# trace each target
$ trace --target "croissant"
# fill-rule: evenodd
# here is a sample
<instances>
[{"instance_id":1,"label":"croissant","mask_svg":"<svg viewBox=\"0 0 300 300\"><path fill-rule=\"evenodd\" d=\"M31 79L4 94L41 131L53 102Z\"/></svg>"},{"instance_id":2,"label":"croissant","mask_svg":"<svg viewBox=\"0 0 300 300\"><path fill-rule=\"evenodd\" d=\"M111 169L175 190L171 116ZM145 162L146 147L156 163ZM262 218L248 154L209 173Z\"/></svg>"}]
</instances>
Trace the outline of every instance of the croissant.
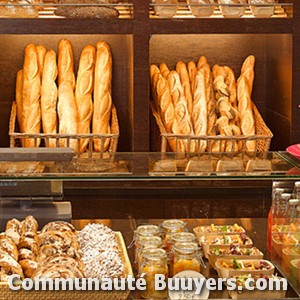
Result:
<instances>
[{"instance_id":1,"label":"croissant","mask_svg":"<svg viewBox=\"0 0 300 300\"><path fill-rule=\"evenodd\" d=\"M36 261L28 259L26 259L19 262L19 263L23 270L24 274L27 278L31 278L34 272L38 269L39 265Z\"/></svg>"},{"instance_id":2,"label":"croissant","mask_svg":"<svg viewBox=\"0 0 300 300\"><path fill-rule=\"evenodd\" d=\"M36 256L31 250L24 248L20 249L19 252L18 261L26 260L29 259L27 260L32 260L36 261Z\"/></svg>"},{"instance_id":3,"label":"croissant","mask_svg":"<svg viewBox=\"0 0 300 300\"><path fill-rule=\"evenodd\" d=\"M21 223L20 221L16 219L11 219L13 220L9 220L6 225L6 230L5 232L6 236L7 236L12 239L15 244L18 245L20 239L21 231Z\"/></svg>"}]
</instances>

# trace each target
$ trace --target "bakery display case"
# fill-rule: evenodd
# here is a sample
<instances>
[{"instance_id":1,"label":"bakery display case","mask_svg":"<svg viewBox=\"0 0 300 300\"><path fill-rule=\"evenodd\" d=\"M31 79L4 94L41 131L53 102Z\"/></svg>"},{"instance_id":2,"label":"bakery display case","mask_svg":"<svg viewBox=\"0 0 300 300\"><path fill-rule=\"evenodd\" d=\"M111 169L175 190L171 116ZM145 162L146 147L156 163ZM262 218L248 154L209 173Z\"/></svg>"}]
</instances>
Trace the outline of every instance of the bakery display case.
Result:
<instances>
[{"instance_id":1,"label":"bakery display case","mask_svg":"<svg viewBox=\"0 0 300 300\"><path fill-rule=\"evenodd\" d=\"M0 138L0 158L1 228L12 218L24 219L29 211L38 216L41 225L60 217L66 221L72 221L77 230L81 230L89 222L103 223L112 229L121 232L127 246L131 243L134 230L141 224L159 224L168 218L185 220L189 233L196 227L213 224L222 226L238 224L242 226L256 249L250 251L256 259L270 260L279 275L287 277L289 281L288 289L285 295L280 294L280 299L299 299L298 268L298 248L284 244L282 235L274 233L274 252L268 250L268 214L272 205L272 181L280 181L291 187L300 177L299 159L285 152L286 147L300 142L299 96L300 66L300 5L299 1L242 1L236 4L220 1L174 1L170 4L157 1L135 0L125 2L121 1L102 4L69 2L57 3L45 1L36 8L37 3L29 4L35 9L30 17L22 6L14 15L5 15L8 8L21 6L18 2L0 4ZM12 104L15 99L16 75L23 65L25 47L31 43L57 50L60 39L68 39L73 46L75 75L78 70L80 53L85 46L105 40L110 46L113 60L112 99L117 111L119 128L118 137L118 147L105 153L90 151L76 157L74 149L55 147L21 148L22 135L15 115L11 113ZM253 151L181 152L168 152L168 136L162 137L151 109L150 65L164 63L173 70L177 62L197 61L204 54L211 67L217 64L230 67L238 78L245 59L250 55L255 56L255 75L252 98L265 129L266 149ZM196 254L198 246L189 262L198 270L206 277L218 277L212 267L217 251L202 245L207 251L204 267ZM108 8L118 12L118 17L90 16L92 9L103 11ZM224 292L211 292L210 297L227 299L241 296ZM183 269L180 246L177 250L177 267ZM153 257L160 254L151 253L144 267L147 271ZM133 249L127 249L133 268L135 264ZM141 299L139 293L130 293L128 299ZM46 145L48 139L61 137L46 136L42 144ZM65 16L57 16L55 12L63 9ZM257 298L264 299L271 295L258 294ZM42 136L36 136L35 147ZM238 15L225 12L239 11ZM168 8L166 15L160 12ZM249 255L246 249L242 254ZM226 246L224 256L228 255ZM233 145L236 140L229 140Z\"/></svg>"}]
</instances>

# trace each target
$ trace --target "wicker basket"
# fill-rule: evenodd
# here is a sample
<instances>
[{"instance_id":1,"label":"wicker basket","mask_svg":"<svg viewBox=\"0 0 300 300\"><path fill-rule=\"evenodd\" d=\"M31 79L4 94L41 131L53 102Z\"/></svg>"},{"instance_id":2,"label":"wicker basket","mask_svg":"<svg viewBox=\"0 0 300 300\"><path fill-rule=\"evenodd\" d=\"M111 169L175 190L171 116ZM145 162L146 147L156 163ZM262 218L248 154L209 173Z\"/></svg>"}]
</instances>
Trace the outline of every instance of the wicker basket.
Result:
<instances>
[{"instance_id":1,"label":"wicker basket","mask_svg":"<svg viewBox=\"0 0 300 300\"><path fill-rule=\"evenodd\" d=\"M88 139L87 156L84 152L84 157L88 156L90 158L96 155L102 159L105 152L104 151L104 144L106 139L110 139L109 152L114 154L117 150L119 135L119 127L117 113L115 106L113 105L112 109L111 120L111 134L49 134L40 133L38 134L31 134L16 132L17 125L16 110L16 102L14 101L12 105L9 125L10 147L13 148L17 147L21 147L21 140L28 139L33 139L35 147L38 147L39 141L41 141L41 145L43 146L47 145L50 139L55 139L57 149L59 146L59 142L64 139L68 148L71 140L78 140L78 148L74 153L79 157L83 156L80 152L80 143L79 143L81 139ZM99 139L101 146L100 153L93 152L93 140Z\"/></svg>"},{"instance_id":2,"label":"wicker basket","mask_svg":"<svg viewBox=\"0 0 300 300\"><path fill-rule=\"evenodd\" d=\"M111 299L112 300L123 300L127 299L130 293L130 290L120 291L61 291L26 291L21 289L18 291L12 291L6 283L0 283L0 299L7 300L46 300L60 300L64 299L81 300L83 299L88 300L104 299L105 300ZM116 232L122 255L125 267L125 273L126 277L133 274L131 264L127 252L124 240L122 235L120 232Z\"/></svg>"},{"instance_id":3,"label":"wicker basket","mask_svg":"<svg viewBox=\"0 0 300 300\"><path fill-rule=\"evenodd\" d=\"M207 144L207 149L211 149L210 145L214 142L229 141L233 145L234 143L241 142L243 146L242 147L241 153L246 153L246 143L249 141L256 141L256 147L254 152L254 156L257 153L268 152L270 148L271 141L273 134L267 126L254 103L253 104L253 113L255 125L255 129L256 135L246 136L243 135L239 136L225 136L221 135L213 136L203 136L189 135L173 134L167 133L164 126L159 113L157 112L153 103L150 103L151 110L156 121L156 125L154 122L151 122L151 140L154 150L154 151L158 151L158 144L159 142L161 152L180 152L178 142L183 140L183 141L187 142L188 150L190 147L191 141L195 141L199 143L204 140ZM223 153L227 154L236 154L232 146L232 149ZM157 126L160 132L160 138L158 135L158 131ZM213 151L208 150L209 153ZM218 153L223 151L220 150ZM171 148L170 143L172 146Z\"/></svg>"}]
</instances>

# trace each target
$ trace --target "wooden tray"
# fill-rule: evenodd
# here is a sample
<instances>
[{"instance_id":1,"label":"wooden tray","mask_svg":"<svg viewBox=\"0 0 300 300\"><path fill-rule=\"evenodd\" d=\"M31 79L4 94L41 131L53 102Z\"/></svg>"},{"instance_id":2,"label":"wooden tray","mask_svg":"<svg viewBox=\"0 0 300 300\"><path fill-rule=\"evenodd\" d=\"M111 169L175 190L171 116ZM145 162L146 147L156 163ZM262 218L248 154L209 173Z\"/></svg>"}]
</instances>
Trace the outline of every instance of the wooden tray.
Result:
<instances>
[{"instance_id":1,"label":"wooden tray","mask_svg":"<svg viewBox=\"0 0 300 300\"><path fill-rule=\"evenodd\" d=\"M130 292L129 290L121 291L101 291L103 290L95 291L36 291L34 290L30 291L26 291L21 289L18 291L13 291L9 288L7 283L0 283L0 300L52 300L60 300L64 299L69 300L69 299L76 300L88 300L101 299L123 300L127 299ZM115 232L122 254L121 253L125 268L125 277L126 279L129 275L133 276L132 267L128 255L125 243L121 232Z\"/></svg>"}]
</instances>

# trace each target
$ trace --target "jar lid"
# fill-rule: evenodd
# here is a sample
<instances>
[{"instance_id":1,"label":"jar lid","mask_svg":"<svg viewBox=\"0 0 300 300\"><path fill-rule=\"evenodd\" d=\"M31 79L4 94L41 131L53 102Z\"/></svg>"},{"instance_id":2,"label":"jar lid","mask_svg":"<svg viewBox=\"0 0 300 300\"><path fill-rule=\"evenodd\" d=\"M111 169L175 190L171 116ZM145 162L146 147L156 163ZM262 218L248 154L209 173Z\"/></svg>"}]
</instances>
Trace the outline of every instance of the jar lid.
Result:
<instances>
[{"instance_id":1,"label":"jar lid","mask_svg":"<svg viewBox=\"0 0 300 300\"><path fill-rule=\"evenodd\" d=\"M167 259L167 254L165 250L161 249L154 248L156 249L147 249L142 251L142 257L149 260L159 260Z\"/></svg>"},{"instance_id":2,"label":"jar lid","mask_svg":"<svg viewBox=\"0 0 300 300\"><path fill-rule=\"evenodd\" d=\"M299 199L290 199L289 202L290 205L297 205L300 201Z\"/></svg>"},{"instance_id":3,"label":"jar lid","mask_svg":"<svg viewBox=\"0 0 300 300\"><path fill-rule=\"evenodd\" d=\"M139 225L135 231L135 234L139 236L154 236L158 234L159 234L159 230L158 226L154 225L141 225L140 227Z\"/></svg>"},{"instance_id":4,"label":"jar lid","mask_svg":"<svg viewBox=\"0 0 300 300\"><path fill-rule=\"evenodd\" d=\"M139 245L144 246L146 246L151 245L156 246L158 247L162 245L162 239L160 237L156 236L142 236L140 237L139 237L138 241Z\"/></svg>"},{"instance_id":5,"label":"jar lid","mask_svg":"<svg viewBox=\"0 0 300 300\"><path fill-rule=\"evenodd\" d=\"M181 227L185 227L185 222L181 220L173 219L171 220L166 220L162 223L162 227L168 230L172 231L176 229Z\"/></svg>"},{"instance_id":6,"label":"jar lid","mask_svg":"<svg viewBox=\"0 0 300 300\"><path fill-rule=\"evenodd\" d=\"M292 195L289 193L283 193L282 195L281 193L281 198L284 200L289 200L290 199Z\"/></svg>"},{"instance_id":7,"label":"jar lid","mask_svg":"<svg viewBox=\"0 0 300 300\"><path fill-rule=\"evenodd\" d=\"M194 242L195 240L195 235L193 233L185 232L180 232L178 233L173 233L171 237L171 239L174 243L185 242Z\"/></svg>"},{"instance_id":8,"label":"jar lid","mask_svg":"<svg viewBox=\"0 0 300 300\"><path fill-rule=\"evenodd\" d=\"M176 243L173 248L176 252L179 252L185 254L191 254L199 250L198 244L196 243L191 242L187 243Z\"/></svg>"}]
</instances>

